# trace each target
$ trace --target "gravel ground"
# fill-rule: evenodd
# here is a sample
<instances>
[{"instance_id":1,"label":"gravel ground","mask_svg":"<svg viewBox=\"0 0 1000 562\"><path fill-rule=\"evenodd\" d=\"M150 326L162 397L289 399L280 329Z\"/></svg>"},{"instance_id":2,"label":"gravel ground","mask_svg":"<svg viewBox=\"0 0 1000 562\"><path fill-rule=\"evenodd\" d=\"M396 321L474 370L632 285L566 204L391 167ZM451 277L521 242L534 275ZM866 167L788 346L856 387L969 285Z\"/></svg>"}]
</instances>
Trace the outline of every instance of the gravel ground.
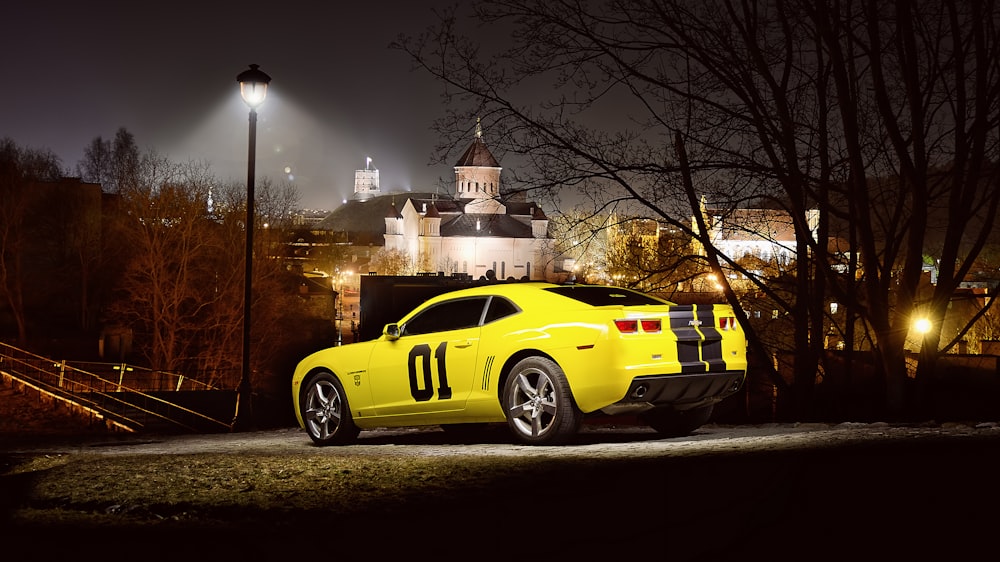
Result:
<instances>
[{"instance_id":1,"label":"gravel ground","mask_svg":"<svg viewBox=\"0 0 1000 562\"><path fill-rule=\"evenodd\" d=\"M627 557L678 560L758 560L981 559L976 553L992 545L1000 514L1000 427L995 423L911 426L882 424L707 426L685 439L662 439L644 427L588 426L575 443L560 447L529 447L512 443L503 428L460 441L438 430L365 431L356 446L318 448L297 428L196 436L67 435L0 440L0 543L19 560L49 560L56 556L100 555L103 559L175 560L186 555L206 559L304 557L381 559L438 556L496 560L513 558L590 560Z\"/></svg>"}]
</instances>

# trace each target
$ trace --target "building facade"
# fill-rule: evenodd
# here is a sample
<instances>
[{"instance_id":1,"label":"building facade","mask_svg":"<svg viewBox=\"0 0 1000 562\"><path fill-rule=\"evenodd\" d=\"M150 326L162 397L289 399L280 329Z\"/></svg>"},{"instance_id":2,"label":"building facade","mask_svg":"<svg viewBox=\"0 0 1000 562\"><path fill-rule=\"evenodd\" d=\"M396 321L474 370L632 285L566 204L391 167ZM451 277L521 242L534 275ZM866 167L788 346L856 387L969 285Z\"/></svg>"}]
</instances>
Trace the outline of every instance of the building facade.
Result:
<instances>
[{"instance_id":1,"label":"building facade","mask_svg":"<svg viewBox=\"0 0 1000 562\"><path fill-rule=\"evenodd\" d=\"M552 240L547 216L537 204L504 196L501 184L501 167L484 142L478 125L473 141L454 166L455 184L452 193L414 192L384 193L379 189L377 176L368 169L356 172L354 197L316 226L322 230L341 233L341 238L369 259L379 250L403 252L409 258L414 274L464 275L509 280L551 280L553 276ZM359 263L356 271L383 273Z\"/></svg>"}]
</instances>

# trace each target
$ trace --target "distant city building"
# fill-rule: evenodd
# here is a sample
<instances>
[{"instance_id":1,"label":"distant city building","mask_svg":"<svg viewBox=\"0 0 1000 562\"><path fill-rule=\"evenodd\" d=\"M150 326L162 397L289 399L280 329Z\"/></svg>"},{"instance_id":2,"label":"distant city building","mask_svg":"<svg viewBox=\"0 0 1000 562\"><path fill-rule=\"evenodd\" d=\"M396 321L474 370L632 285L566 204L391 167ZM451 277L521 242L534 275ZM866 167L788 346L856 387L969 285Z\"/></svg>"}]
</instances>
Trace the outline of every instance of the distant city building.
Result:
<instances>
[{"instance_id":1,"label":"distant city building","mask_svg":"<svg viewBox=\"0 0 1000 562\"><path fill-rule=\"evenodd\" d=\"M792 217L788 212L781 210L754 208L742 208L719 211L709 209L704 197L701 203L701 210L708 232L708 236L715 248L722 254L734 260L739 260L751 256L767 263L787 264L796 259L796 236ZM807 210L807 219L810 231L814 239L818 236L819 210ZM692 229L696 235L700 230L696 218L692 216ZM705 255L704 249L695 238L695 243L698 255Z\"/></svg>"},{"instance_id":2,"label":"distant city building","mask_svg":"<svg viewBox=\"0 0 1000 562\"><path fill-rule=\"evenodd\" d=\"M484 143L481 128L477 126L474 140L455 165L455 191L449 194L425 192L380 193L377 183L377 170L366 169L355 172L355 196L314 227L336 234L340 242L355 248L355 260L366 261L378 249L397 250L409 256L416 272L448 275L463 274L478 278L491 271L497 279L549 279L552 274L552 241L548 231L548 219L540 207L519 197L505 197L501 188L501 167Z\"/></svg>"},{"instance_id":3,"label":"distant city building","mask_svg":"<svg viewBox=\"0 0 1000 562\"><path fill-rule=\"evenodd\" d=\"M325 210L301 209L292 214L292 227L301 227L312 228L323 220L329 213L329 211Z\"/></svg>"}]
</instances>

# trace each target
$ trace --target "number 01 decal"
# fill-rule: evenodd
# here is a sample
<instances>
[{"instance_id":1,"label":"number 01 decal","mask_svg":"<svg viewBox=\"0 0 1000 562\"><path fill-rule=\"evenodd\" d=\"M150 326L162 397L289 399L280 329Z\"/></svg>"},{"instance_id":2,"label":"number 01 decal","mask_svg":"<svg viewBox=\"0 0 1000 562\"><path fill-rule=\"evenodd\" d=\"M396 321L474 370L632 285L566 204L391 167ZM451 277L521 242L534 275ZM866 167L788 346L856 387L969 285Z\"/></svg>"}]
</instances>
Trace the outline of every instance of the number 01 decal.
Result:
<instances>
[{"instance_id":1,"label":"number 01 decal","mask_svg":"<svg viewBox=\"0 0 1000 562\"><path fill-rule=\"evenodd\" d=\"M408 359L408 368L410 388L412 397L418 402L431 400L434 395L433 383L431 369L431 347L427 344L420 344L411 349ZM440 400L451 399L452 392L447 380L445 356L448 342L441 342L437 347L434 353L437 365L439 384L437 392ZM418 380L416 367L418 358L422 359L423 380L421 385Z\"/></svg>"}]
</instances>

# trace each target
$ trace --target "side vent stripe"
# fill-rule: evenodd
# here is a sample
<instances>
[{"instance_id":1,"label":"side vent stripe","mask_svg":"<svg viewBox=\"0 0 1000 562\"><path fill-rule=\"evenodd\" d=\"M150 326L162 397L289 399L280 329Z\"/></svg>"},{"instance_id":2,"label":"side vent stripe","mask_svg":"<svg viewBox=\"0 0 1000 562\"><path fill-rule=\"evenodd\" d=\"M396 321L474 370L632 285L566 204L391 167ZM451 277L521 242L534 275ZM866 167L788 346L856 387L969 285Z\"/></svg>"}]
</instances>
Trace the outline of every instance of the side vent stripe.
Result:
<instances>
[{"instance_id":1,"label":"side vent stripe","mask_svg":"<svg viewBox=\"0 0 1000 562\"><path fill-rule=\"evenodd\" d=\"M481 387L484 391L489 389L492 366L496 357L491 355L487 359L484 367L482 387Z\"/></svg>"}]
</instances>

